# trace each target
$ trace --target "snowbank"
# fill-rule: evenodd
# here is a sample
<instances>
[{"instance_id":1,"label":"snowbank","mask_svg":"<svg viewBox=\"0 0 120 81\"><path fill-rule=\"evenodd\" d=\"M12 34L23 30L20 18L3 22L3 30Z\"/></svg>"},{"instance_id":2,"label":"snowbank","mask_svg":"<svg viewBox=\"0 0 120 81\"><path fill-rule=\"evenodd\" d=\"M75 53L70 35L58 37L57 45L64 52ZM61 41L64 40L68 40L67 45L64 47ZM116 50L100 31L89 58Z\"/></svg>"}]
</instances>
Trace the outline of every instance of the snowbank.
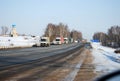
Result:
<instances>
[{"instance_id":1,"label":"snowbank","mask_svg":"<svg viewBox=\"0 0 120 81\"><path fill-rule=\"evenodd\" d=\"M0 37L0 49L5 48L10 48L23 47L30 47L34 45L37 40L36 40L33 38L29 36L20 36L16 37Z\"/></svg>"},{"instance_id":2,"label":"snowbank","mask_svg":"<svg viewBox=\"0 0 120 81\"><path fill-rule=\"evenodd\" d=\"M96 68L95 72L107 73L120 69L120 55L119 54L115 54L114 51L115 49L107 47L101 46L100 43L91 43L93 48L92 52L94 59L93 63L95 64L95 70Z\"/></svg>"}]
</instances>

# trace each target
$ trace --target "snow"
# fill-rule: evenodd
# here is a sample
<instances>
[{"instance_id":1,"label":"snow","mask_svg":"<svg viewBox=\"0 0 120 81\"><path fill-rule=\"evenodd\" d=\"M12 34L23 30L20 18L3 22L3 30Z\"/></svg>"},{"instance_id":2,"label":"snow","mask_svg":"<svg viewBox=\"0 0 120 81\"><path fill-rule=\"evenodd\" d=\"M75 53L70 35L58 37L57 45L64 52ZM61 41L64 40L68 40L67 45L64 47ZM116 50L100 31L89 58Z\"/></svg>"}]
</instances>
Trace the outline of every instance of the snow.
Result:
<instances>
[{"instance_id":1,"label":"snow","mask_svg":"<svg viewBox=\"0 0 120 81\"><path fill-rule=\"evenodd\" d=\"M32 46L36 43L38 39L36 38L34 38L29 36L25 36L11 37L4 37L0 36L0 48L8 48L12 47L10 48L19 47L28 47Z\"/></svg>"},{"instance_id":2,"label":"snow","mask_svg":"<svg viewBox=\"0 0 120 81\"><path fill-rule=\"evenodd\" d=\"M110 72L112 72L116 70L119 70L120 68L120 54L118 54L114 53L114 51L115 49L108 47L103 46L99 43L91 43L93 48L92 53L92 54L94 58L93 64L95 64L95 72L100 72L106 74Z\"/></svg>"}]
</instances>

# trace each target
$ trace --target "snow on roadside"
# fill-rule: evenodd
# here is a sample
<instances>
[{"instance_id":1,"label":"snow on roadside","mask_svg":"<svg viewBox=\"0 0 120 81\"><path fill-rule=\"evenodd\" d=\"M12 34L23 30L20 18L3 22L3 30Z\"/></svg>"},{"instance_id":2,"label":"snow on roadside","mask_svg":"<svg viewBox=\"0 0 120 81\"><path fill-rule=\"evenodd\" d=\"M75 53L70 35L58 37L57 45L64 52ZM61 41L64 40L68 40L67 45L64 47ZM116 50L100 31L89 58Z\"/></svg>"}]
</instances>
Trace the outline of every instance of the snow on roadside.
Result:
<instances>
[{"instance_id":1,"label":"snow on roadside","mask_svg":"<svg viewBox=\"0 0 120 81\"><path fill-rule=\"evenodd\" d=\"M4 37L0 36L0 48L5 48L14 47L12 48L17 47L25 47L29 46L27 47L31 46L30 47L34 45L35 44L37 40L36 40L33 38L29 36L25 36L11 37Z\"/></svg>"},{"instance_id":2,"label":"snow on roadside","mask_svg":"<svg viewBox=\"0 0 120 81\"><path fill-rule=\"evenodd\" d=\"M93 64L95 64L95 72L102 73L103 74L104 72L104 74L115 71L115 70L119 70L120 68L120 55L119 54L115 54L114 51L115 49L107 47L101 46L100 43L91 43L93 48L92 52L94 59Z\"/></svg>"}]
</instances>

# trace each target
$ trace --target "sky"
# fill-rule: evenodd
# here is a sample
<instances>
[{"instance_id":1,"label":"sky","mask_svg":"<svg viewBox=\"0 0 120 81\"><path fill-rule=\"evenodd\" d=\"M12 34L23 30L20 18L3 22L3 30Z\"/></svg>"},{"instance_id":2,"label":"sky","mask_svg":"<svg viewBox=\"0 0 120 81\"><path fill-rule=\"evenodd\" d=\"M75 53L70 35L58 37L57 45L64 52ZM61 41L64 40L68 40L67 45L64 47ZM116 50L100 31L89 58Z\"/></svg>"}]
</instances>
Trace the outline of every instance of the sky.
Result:
<instances>
[{"instance_id":1,"label":"sky","mask_svg":"<svg viewBox=\"0 0 120 81\"><path fill-rule=\"evenodd\" d=\"M41 35L43 34L48 23L58 24L61 22L68 25L70 30L72 30L74 29L82 32L83 36L83 38L88 39L92 39L93 34L96 32L103 32L107 33L107 31L111 26L118 25L120 26L120 0L0 0L0 27L2 26L6 26L10 28L11 28L12 24L16 24L16 28L18 33L23 34Z\"/></svg>"}]
</instances>

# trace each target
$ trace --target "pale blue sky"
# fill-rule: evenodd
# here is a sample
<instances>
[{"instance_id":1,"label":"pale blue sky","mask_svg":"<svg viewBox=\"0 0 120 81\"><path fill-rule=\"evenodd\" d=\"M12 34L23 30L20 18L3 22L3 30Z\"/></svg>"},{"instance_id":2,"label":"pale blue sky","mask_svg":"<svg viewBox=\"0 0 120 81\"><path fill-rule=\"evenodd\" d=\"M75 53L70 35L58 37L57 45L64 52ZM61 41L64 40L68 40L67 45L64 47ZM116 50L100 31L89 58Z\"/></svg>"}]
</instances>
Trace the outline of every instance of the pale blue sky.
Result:
<instances>
[{"instance_id":1,"label":"pale blue sky","mask_svg":"<svg viewBox=\"0 0 120 81\"><path fill-rule=\"evenodd\" d=\"M82 32L84 38L91 39L94 32L99 32L99 31L103 32L107 32L107 29L114 25L120 25L120 0L0 0L0 26L6 26L11 27L11 25L15 22L18 33L24 34L22 33L29 34L38 35L42 35L48 23L58 24L61 22L68 25L70 29L70 30L75 29Z\"/></svg>"}]
</instances>

